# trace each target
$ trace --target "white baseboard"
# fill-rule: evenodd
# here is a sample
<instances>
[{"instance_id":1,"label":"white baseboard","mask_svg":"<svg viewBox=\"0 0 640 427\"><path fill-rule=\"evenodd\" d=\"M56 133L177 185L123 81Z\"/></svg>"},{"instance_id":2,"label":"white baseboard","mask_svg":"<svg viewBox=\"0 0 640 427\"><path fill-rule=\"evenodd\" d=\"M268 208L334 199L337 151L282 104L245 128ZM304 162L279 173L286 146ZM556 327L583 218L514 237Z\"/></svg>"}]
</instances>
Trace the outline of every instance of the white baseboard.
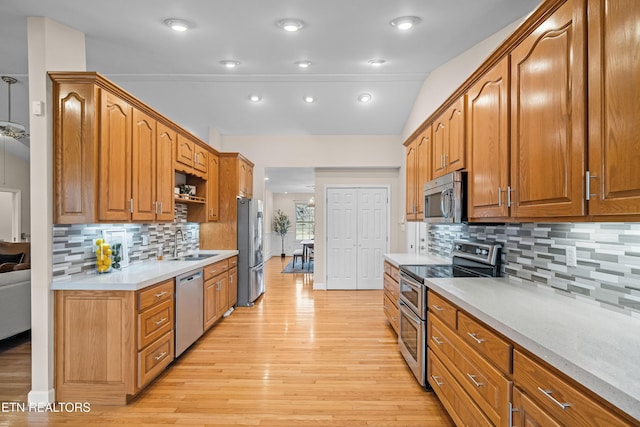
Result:
<instances>
[{"instance_id":1,"label":"white baseboard","mask_svg":"<svg viewBox=\"0 0 640 427\"><path fill-rule=\"evenodd\" d=\"M327 284L322 283L318 283L314 282L313 287L314 290L327 290L326 285Z\"/></svg>"},{"instance_id":2,"label":"white baseboard","mask_svg":"<svg viewBox=\"0 0 640 427\"><path fill-rule=\"evenodd\" d=\"M41 404L45 405L49 403L55 403L55 389L50 389L45 391L41 391L31 390L28 394L28 403L31 404L37 404L35 405Z\"/></svg>"}]
</instances>

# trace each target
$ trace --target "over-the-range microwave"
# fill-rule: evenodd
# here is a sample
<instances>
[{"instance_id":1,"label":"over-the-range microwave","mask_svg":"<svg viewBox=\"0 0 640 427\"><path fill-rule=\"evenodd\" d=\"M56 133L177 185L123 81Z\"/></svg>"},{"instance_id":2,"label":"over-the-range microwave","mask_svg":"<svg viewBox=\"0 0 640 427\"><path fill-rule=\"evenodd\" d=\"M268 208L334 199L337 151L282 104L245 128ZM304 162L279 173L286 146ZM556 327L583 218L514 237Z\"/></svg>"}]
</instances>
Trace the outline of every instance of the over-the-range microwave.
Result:
<instances>
[{"instance_id":1,"label":"over-the-range microwave","mask_svg":"<svg viewBox=\"0 0 640 427\"><path fill-rule=\"evenodd\" d=\"M424 184L424 222L464 223L468 221L467 212L467 171L457 171L445 175Z\"/></svg>"}]
</instances>

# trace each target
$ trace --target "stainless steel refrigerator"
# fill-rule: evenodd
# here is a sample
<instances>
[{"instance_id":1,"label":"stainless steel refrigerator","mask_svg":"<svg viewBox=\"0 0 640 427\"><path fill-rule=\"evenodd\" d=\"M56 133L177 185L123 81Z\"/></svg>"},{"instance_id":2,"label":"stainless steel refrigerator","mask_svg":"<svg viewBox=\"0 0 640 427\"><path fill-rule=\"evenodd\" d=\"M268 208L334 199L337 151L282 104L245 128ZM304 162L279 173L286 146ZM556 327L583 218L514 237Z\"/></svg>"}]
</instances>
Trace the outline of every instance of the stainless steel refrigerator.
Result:
<instances>
[{"instance_id":1,"label":"stainless steel refrigerator","mask_svg":"<svg viewBox=\"0 0 640 427\"><path fill-rule=\"evenodd\" d=\"M263 214L262 201L242 198L237 198L237 216L238 220L237 229L238 251L238 298L237 305L245 307L252 306L255 300L265 291L264 280L263 253Z\"/></svg>"}]
</instances>

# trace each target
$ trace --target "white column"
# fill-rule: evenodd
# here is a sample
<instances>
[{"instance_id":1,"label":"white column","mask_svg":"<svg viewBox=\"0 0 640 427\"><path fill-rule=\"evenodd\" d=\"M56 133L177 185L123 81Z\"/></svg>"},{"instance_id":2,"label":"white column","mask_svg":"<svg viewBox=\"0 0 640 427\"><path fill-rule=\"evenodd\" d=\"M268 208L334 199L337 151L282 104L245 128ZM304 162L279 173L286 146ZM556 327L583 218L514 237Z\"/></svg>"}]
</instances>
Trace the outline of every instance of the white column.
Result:
<instances>
[{"instance_id":1,"label":"white column","mask_svg":"<svg viewBox=\"0 0 640 427\"><path fill-rule=\"evenodd\" d=\"M85 44L84 34L46 18L40 17L28 17L29 107L37 100L45 103L45 113L39 116L30 114L30 140L31 238L31 312L32 334L32 389L28 394L29 403L49 403L55 400L54 386L53 293L50 288L52 276L52 209L53 205L52 158L52 110L51 85L46 71L86 71Z\"/></svg>"}]
</instances>

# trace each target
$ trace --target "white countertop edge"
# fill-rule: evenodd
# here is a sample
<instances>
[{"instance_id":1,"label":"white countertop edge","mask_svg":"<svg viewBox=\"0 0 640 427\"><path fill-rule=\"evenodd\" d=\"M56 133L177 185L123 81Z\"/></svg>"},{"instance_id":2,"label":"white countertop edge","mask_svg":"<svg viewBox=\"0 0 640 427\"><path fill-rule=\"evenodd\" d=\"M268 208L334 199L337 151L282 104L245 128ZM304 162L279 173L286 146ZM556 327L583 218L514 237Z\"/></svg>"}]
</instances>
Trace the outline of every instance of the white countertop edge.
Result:
<instances>
[{"instance_id":1,"label":"white countertop edge","mask_svg":"<svg viewBox=\"0 0 640 427\"><path fill-rule=\"evenodd\" d=\"M65 280L51 282L51 290L130 291L136 291L191 271L196 270L213 263L227 259L238 254L238 250L199 250L197 254L208 254L215 253L219 255L202 260L190 261L151 260L133 264L121 270L105 274L97 274L77 275Z\"/></svg>"},{"instance_id":2,"label":"white countertop edge","mask_svg":"<svg viewBox=\"0 0 640 427\"><path fill-rule=\"evenodd\" d=\"M640 396L635 396L602 379L596 374L585 369L563 356L558 354L542 344L513 329L507 325L462 299L448 289L446 285L439 285L437 281L448 281L452 279L430 279L428 286L433 290L467 312L505 336L509 339L567 375L571 378L589 389L621 410L640 421ZM477 280L501 280L505 282L501 286L512 286L520 288L525 292L549 292L546 290L538 289L533 285L524 284L504 278L506 279L473 279ZM600 309L605 309L583 303L584 302L568 298L566 299ZM555 295L556 299L564 296Z\"/></svg>"},{"instance_id":3,"label":"white countertop edge","mask_svg":"<svg viewBox=\"0 0 640 427\"><path fill-rule=\"evenodd\" d=\"M452 263L451 258L435 255L425 255L413 253L386 253L382 255L384 259L397 267L401 265L439 265L444 264L448 265Z\"/></svg>"}]
</instances>

